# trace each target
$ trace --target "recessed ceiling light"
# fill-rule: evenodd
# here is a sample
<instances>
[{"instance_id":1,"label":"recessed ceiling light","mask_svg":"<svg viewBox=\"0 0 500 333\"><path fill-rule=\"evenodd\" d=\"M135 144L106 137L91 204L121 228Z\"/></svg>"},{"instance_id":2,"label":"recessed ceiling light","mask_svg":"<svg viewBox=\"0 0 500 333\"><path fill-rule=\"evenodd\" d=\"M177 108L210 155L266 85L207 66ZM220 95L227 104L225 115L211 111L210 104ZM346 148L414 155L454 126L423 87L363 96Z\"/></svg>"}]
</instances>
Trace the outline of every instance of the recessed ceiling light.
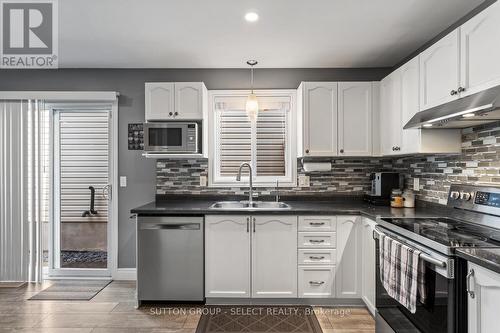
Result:
<instances>
[{"instance_id":1,"label":"recessed ceiling light","mask_svg":"<svg viewBox=\"0 0 500 333\"><path fill-rule=\"evenodd\" d=\"M245 14L245 20L249 22L254 22L258 21L259 17L257 13L253 12L249 12Z\"/></svg>"}]
</instances>

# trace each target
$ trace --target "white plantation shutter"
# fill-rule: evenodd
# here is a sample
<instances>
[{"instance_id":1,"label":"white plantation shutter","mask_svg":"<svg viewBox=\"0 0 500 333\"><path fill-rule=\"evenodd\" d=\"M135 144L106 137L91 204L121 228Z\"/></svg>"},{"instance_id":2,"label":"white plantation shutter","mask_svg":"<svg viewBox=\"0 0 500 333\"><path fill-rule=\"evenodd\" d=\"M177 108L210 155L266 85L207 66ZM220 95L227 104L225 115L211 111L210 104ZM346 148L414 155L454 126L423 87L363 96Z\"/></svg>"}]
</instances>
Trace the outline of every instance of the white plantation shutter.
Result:
<instances>
[{"instance_id":1,"label":"white plantation shutter","mask_svg":"<svg viewBox=\"0 0 500 333\"><path fill-rule=\"evenodd\" d=\"M242 96L234 97L229 96L214 98L214 163L213 184L232 185L242 185L235 180L239 167L245 161L252 165L254 173L254 183L258 186L274 185L277 180L287 183L293 182L293 162L291 152L291 141L289 132L291 127L290 97L280 96L273 97L269 96L259 98L259 114L256 122L252 123L247 116L245 109L246 98ZM248 169L245 167L243 174L248 176Z\"/></svg>"}]
</instances>

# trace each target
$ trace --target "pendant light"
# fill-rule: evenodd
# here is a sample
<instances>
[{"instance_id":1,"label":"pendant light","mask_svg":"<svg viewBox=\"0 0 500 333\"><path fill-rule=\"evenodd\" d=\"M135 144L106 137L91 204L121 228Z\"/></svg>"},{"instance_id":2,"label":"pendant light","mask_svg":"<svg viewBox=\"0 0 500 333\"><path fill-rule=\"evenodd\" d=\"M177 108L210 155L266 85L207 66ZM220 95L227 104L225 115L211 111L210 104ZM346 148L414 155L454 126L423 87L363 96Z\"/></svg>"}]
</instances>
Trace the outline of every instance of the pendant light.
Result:
<instances>
[{"instance_id":1,"label":"pendant light","mask_svg":"<svg viewBox=\"0 0 500 333\"><path fill-rule=\"evenodd\" d=\"M247 115L251 121L256 121L258 115L259 107L257 98L253 90L254 77L253 73L254 67L258 62L254 60L250 60L246 62L251 68L251 92L247 99L246 104L246 111Z\"/></svg>"}]
</instances>

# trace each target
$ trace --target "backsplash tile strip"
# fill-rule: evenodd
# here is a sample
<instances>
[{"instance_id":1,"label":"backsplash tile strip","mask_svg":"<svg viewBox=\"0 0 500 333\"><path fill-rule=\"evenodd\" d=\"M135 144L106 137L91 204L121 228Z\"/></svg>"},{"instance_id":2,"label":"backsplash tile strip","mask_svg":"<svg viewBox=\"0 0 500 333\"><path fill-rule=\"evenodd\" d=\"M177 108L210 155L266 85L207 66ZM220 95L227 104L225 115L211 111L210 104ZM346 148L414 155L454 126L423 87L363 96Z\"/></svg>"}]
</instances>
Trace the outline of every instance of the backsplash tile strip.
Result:
<instances>
[{"instance_id":1,"label":"backsplash tile strip","mask_svg":"<svg viewBox=\"0 0 500 333\"><path fill-rule=\"evenodd\" d=\"M500 186L500 122L462 130L462 155L436 155L383 158L334 158L325 160L332 162L332 170L328 172L305 172L298 161L298 175L307 174L310 178L310 187L304 188L296 187L280 188L280 195L341 195L360 196L370 191L370 181L369 177L372 172L387 171L397 171L405 175L406 187L413 188L413 178L420 177L420 189L416 194L418 199L431 202L446 204L447 194L451 183L464 183ZM161 195L190 194L211 195L247 195L247 187L218 188L210 187L199 187L199 179L200 175L208 176L208 159L187 159L183 160L173 159L157 160L156 171L156 194ZM274 187L268 188L256 188L255 192L259 195L274 195Z\"/></svg>"}]
</instances>

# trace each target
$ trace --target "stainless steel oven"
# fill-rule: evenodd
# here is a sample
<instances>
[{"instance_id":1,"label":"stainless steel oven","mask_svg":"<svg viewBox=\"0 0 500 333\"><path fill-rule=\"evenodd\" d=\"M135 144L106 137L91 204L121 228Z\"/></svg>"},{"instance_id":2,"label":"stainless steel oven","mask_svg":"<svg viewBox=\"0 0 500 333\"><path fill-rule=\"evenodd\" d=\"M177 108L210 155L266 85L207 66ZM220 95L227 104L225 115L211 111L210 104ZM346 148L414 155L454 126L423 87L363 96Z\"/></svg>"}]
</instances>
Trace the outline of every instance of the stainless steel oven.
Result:
<instances>
[{"instance_id":1,"label":"stainless steel oven","mask_svg":"<svg viewBox=\"0 0 500 333\"><path fill-rule=\"evenodd\" d=\"M446 256L398 235L377 225L374 235L376 239L378 233L383 233L411 247L419 249L424 254L422 258L426 261L425 284L427 291L427 298L425 304L417 301L417 311L413 314L391 297L388 294L381 282L380 273L379 242L376 240L376 332L387 333L402 332L441 333L462 332L462 328L466 326L464 321L465 315L457 313L465 309L459 304L464 304L463 296L460 291L464 289L459 286L465 273L456 263L456 258Z\"/></svg>"},{"instance_id":2,"label":"stainless steel oven","mask_svg":"<svg viewBox=\"0 0 500 333\"><path fill-rule=\"evenodd\" d=\"M195 154L200 153L200 149L201 145L200 140L201 136L199 132L199 124L196 122L175 122L149 122L144 124L144 147L145 151L150 152L175 153L178 154Z\"/></svg>"}]
</instances>

